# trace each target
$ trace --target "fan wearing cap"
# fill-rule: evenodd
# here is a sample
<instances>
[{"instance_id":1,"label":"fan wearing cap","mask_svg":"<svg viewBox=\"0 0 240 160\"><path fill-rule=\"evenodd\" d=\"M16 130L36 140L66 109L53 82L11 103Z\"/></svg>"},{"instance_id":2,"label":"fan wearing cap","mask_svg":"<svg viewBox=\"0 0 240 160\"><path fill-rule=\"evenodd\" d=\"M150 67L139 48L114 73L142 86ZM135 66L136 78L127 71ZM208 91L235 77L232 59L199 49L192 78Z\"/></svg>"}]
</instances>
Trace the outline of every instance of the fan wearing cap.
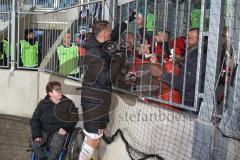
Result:
<instances>
[{"instance_id":1,"label":"fan wearing cap","mask_svg":"<svg viewBox=\"0 0 240 160\"><path fill-rule=\"evenodd\" d=\"M40 65L41 55L39 52L39 44L34 37L34 30L32 29L26 29L25 32L25 36L23 41L22 39L18 45L19 45L19 66L24 67L35 68L39 66Z\"/></svg>"}]
</instances>

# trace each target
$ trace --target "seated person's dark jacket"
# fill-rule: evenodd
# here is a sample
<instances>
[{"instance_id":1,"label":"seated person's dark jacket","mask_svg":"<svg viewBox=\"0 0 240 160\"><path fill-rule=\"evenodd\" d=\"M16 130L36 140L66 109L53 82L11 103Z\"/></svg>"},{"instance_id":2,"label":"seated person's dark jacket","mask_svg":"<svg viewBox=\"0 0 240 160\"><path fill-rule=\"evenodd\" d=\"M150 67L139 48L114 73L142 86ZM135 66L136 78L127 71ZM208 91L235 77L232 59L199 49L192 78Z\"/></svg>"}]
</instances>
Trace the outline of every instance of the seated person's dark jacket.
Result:
<instances>
[{"instance_id":1,"label":"seated person's dark jacket","mask_svg":"<svg viewBox=\"0 0 240 160\"><path fill-rule=\"evenodd\" d=\"M42 130L50 135L57 131L62 127L65 131L70 132L74 129L77 122L79 120L78 115L78 110L75 106L72 100L68 99L67 97L63 96L61 100L57 105L50 100L48 95L42 100L41 100L34 112L32 117L30 121L30 125L32 134L32 139L34 139L41 136Z\"/></svg>"},{"instance_id":2,"label":"seated person's dark jacket","mask_svg":"<svg viewBox=\"0 0 240 160\"><path fill-rule=\"evenodd\" d=\"M198 51L198 46L188 49L187 58L185 81L185 94L184 105L190 106L194 106L195 89L196 77L197 69ZM185 63L184 63L180 65L180 73L178 76L174 76L173 87L183 93L184 87L183 89L184 77L184 73ZM167 72L166 72L159 78L163 81L170 85L171 85L172 74ZM205 59L204 57L203 59Z\"/></svg>"}]
</instances>

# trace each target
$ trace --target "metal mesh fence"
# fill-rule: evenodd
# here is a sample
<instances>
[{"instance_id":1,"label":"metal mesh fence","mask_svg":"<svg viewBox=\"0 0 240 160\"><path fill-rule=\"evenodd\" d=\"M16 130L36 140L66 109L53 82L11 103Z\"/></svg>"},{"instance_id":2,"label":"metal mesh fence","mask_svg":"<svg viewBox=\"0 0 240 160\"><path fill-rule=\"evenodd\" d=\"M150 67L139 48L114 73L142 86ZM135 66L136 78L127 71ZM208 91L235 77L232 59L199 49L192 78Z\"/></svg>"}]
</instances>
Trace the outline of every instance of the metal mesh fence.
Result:
<instances>
[{"instance_id":1,"label":"metal mesh fence","mask_svg":"<svg viewBox=\"0 0 240 160\"><path fill-rule=\"evenodd\" d=\"M95 20L107 19L111 21L112 26L125 22L126 26L122 34L123 26L120 25L118 33L118 41L121 51L126 52L125 74L119 76L114 87L116 92L137 97L138 101L133 103L125 98L120 98L120 102L113 102L113 105L118 105L112 115L107 135L112 135L120 129L128 143L128 151L133 159L140 159L150 154L168 159L239 159L239 139L240 135L239 116L239 71L238 67L239 59L239 16L240 3L236 0L155 0L115 1L111 3L100 1L36 1L22 2L30 5L31 11L19 7L17 11L15 29L10 29L10 12L9 1L1 0L0 5L0 38L1 42L0 55L0 67L8 68L10 58L14 63L10 65L20 69L26 69L50 72L78 80L82 78L86 68L81 62L85 55L85 51L82 45L92 29L92 25ZM71 59L70 64L61 68L62 58L65 48L70 48L75 55ZM6 52L11 47L3 40L7 40L16 31L16 40L9 41L16 43L16 51L10 54ZM34 9L45 9L53 9L36 13ZM174 110L166 110L163 106ZM31 51L34 55L28 56ZM9 57L15 55L15 59ZM152 107L152 103L156 104Z\"/></svg>"}]
</instances>

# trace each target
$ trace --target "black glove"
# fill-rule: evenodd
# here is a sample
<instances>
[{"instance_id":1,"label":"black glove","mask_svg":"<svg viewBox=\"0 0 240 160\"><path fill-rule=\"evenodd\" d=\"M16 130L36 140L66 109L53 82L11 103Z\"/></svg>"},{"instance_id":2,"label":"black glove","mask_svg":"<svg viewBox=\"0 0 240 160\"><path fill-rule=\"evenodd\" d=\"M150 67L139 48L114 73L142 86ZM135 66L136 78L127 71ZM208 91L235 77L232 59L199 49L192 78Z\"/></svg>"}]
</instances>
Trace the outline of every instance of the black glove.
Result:
<instances>
[{"instance_id":1,"label":"black glove","mask_svg":"<svg viewBox=\"0 0 240 160\"><path fill-rule=\"evenodd\" d=\"M132 22L135 18L136 12L134 11L129 11L129 22Z\"/></svg>"}]
</instances>

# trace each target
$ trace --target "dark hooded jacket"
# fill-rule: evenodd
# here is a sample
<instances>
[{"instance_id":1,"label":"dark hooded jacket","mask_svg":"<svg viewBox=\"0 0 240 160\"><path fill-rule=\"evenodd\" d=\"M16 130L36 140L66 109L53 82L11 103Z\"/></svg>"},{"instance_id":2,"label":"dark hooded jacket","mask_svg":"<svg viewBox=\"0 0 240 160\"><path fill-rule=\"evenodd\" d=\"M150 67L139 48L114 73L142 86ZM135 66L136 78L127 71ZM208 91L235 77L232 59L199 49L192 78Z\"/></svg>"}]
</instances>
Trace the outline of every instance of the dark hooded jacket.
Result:
<instances>
[{"instance_id":1,"label":"dark hooded jacket","mask_svg":"<svg viewBox=\"0 0 240 160\"><path fill-rule=\"evenodd\" d=\"M34 112L32 117L30 121L30 125L31 129L32 137L34 139L41 136L42 130L50 135L62 128L66 131L69 132L73 130L78 120L78 110L75 106L72 100L68 99L67 97L63 96L61 100L57 105L50 100L48 95L42 100L41 100Z\"/></svg>"},{"instance_id":2,"label":"dark hooded jacket","mask_svg":"<svg viewBox=\"0 0 240 160\"><path fill-rule=\"evenodd\" d=\"M120 63L118 55L113 56L113 54L110 54L105 51L104 51L103 47L106 43L101 43L96 40L93 34L90 34L87 38L83 46L86 50L86 54L84 58L83 62L87 67L87 68L83 81L83 87L89 87L98 89L106 91L111 91L113 77L116 78L114 74L116 74L119 67ZM119 29L120 25L118 25L112 30L111 40L114 41L118 40ZM126 23L122 22L121 25L121 32L122 32L126 29L127 25Z\"/></svg>"},{"instance_id":3,"label":"dark hooded jacket","mask_svg":"<svg viewBox=\"0 0 240 160\"><path fill-rule=\"evenodd\" d=\"M111 87L110 70L111 55L103 50L103 43L99 43L95 38L93 35L89 35L85 42L83 46L86 50L86 54L84 58L84 63L87 67L85 75L83 81L83 87L88 87L111 91Z\"/></svg>"},{"instance_id":4,"label":"dark hooded jacket","mask_svg":"<svg viewBox=\"0 0 240 160\"><path fill-rule=\"evenodd\" d=\"M198 52L198 46L197 46L188 50L187 60L186 69L186 76L184 76L185 64L181 64L180 67L180 73L178 76L174 76L173 85L174 85L173 87L182 93L185 91L184 104L185 105L189 106L193 106L194 105L195 89L196 78L197 68ZM172 74L167 72L166 72L160 76L161 80L165 82L170 85L171 85ZM184 78L185 80L185 88L183 88L184 82Z\"/></svg>"},{"instance_id":5,"label":"dark hooded jacket","mask_svg":"<svg viewBox=\"0 0 240 160\"><path fill-rule=\"evenodd\" d=\"M81 103L83 111L83 117L85 122L91 120L102 117L101 121L108 121L108 113L110 108L111 102L111 98L112 84L116 79L120 71L121 66L125 60L125 52L121 52L121 54L117 53L110 53L105 51L103 46L106 44L98 42L92 34L86 37L87 38L83 46L86 50L86 54L83 60L84 65L86 65L86 72L83 79L82 85L83 87L81 91ZM112 39L118 38L115 35L115 38L112 37ZM116 33L118 32L113 32Z\"/></svg>"}]
</instances>

